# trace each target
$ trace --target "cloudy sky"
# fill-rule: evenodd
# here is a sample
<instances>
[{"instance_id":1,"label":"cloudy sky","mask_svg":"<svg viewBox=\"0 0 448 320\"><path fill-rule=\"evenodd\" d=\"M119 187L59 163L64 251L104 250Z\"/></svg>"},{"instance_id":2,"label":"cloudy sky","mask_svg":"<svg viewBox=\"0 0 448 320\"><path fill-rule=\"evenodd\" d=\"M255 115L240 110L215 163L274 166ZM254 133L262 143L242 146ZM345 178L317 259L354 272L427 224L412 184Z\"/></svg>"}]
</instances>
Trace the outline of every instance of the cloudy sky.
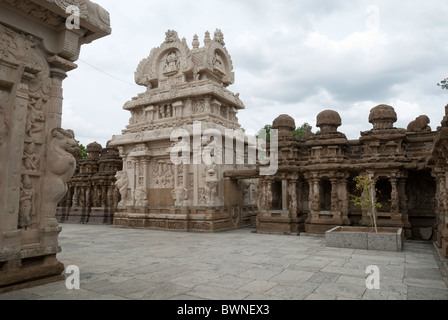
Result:
<instances>
[{"instance_id":1,"label":"cloudy sky","mask_svg":"<svg viewBox=\"0 0 448 320\"><path fill-rule=\"evenodd\" d=\"M429 115L433 130L439 125L444 113L444 107L448 102L448 90L443 90L435 84L448 76L448 2L444 0L406 1L360 1L336 0L323 1L301 0L206 0L165 0L161 1L135 0L93 0L109 11L111 18L112 34L82 47L77 69L70 72L64 84L63 128L75 130L76 137L84 146L96 140L103 145L115 135L119 135L128 123L131 113L122 109L124 103L146 89L134 83L134 73L140 61L148 56L151 49L162 45L167 29L177 30L180 38L185 37L190 47L194 34L198 35L202 46L205 31L214 32L217 27L222 30L228 51L232 58L236 82L227 89L239 94L246 108L238 113L239 123L250 135L284 112L294 117L297 127L307 121L315 129L316 115L323 110L332 109L340 112L343 124L338 130L345 133L349 139L358 139L360 131L372 129L367 119L370 109L379 104L388 104L394 107L398 115L397 127L406 128L408 123L421 114Z\"/></svg>"}]
</instances>

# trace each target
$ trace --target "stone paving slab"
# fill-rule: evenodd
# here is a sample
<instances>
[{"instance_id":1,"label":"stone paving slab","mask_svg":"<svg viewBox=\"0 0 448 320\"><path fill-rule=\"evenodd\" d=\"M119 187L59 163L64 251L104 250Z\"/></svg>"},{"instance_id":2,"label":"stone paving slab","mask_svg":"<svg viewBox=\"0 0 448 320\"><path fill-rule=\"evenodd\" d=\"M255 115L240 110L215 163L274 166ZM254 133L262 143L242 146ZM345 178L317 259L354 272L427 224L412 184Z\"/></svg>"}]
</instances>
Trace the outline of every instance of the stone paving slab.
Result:
<instances>
[{"instance_id":1,"label":"stone paving slab","mask_svg":"<svg viewBox=\"0 0 448 320\"><path fill-rule=\"evenodd\" d=\"M59 238L62 251L57 257L65 266L76 265L80 270L80 290L68 290L64 281L0 294L0 300L249 300L448 300L446 277L432 243L416 242L405 242L403 252L393 252L325 247L325 238L320 237L261 234L253 233L254 229L250 228L210 234L113 228L109 226L62 224L62 231ZM378 265L380 273L380 290L370 290L366 288L366 268L370 265Z\"/></svg>"}]
</instances>

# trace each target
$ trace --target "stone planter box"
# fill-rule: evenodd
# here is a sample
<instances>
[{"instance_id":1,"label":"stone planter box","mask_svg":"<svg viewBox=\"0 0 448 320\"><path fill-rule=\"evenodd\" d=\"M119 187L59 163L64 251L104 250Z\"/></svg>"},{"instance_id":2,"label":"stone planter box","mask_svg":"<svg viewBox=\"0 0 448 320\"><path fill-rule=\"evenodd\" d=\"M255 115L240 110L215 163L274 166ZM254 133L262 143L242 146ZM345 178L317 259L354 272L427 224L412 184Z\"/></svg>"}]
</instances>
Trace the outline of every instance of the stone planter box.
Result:
<instances>
[{"instance_id":1,"label":"stone planter box","mask_svg":"<svg viewBox=\"0 0 448 320\"><path fill-rule=\"evenodd\" d=\"M402 228L390 228L382 227L378 228L378 233L375 233L374 228L360 227L353 227L339 226L330 230L325 233L326 243L326 247L350 248L355 249L390 251L398 252L403 250L404 234Z\"/></svg>"}]
</instances>

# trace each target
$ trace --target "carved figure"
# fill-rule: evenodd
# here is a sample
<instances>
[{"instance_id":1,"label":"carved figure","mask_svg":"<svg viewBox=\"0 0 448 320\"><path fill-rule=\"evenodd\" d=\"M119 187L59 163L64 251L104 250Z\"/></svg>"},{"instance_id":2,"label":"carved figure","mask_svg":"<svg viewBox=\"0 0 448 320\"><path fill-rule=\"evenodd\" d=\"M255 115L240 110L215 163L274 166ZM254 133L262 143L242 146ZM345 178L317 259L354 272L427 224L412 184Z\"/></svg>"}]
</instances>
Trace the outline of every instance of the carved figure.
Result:
<instances>
[{"instance_id":1,"label":"carved figure","mask_svg":"<svg viewBox=\"0 0 448 320\"><path fill-rule=\"evenodd\" d=\"M126 199L127 199L128 195L128 188L129 182L128 180L126 171L118 171L116 174L116 185L118 189L121 196L121 200L118 204L118 206L123 206Z\"/></svg>"},{"instance_id":2,"label":"carved figure","mask_svg":"<svg viewBox=\"0 0 448 320\"><path fill-rule=\"evenodd\" d=\"M31 224L34 212L34 196L35 192L33 188L32 189L32 184L30 179L28 175L24 175L22 178L22 181L20 189L19 217L18 220L18 228L22 228L27 229Z\"/></svg>"},{"instance_id":3,"label":"carved figure","mask_svg":"<svg viewBox=\"0 0 448 320\"><path fill-rule=\"evenodd\" d=\"M184 201L188 199L188 190L185 188L176 188L171 191L173 199L175 200L175 206L182 206Z\"/></svg>"},{"instance_id":4,"label":"carved figure","mask_svg":"<svg viewBox=\"0 0 448 320\"><path fill-rule=\"evenodd\" d=\"M45 217L49 219L44 227L58 227L55 217L57 203L63 198L67 191L67 183L74 173L76 169L76 160L72 154L77 146L77 141L75 140L73 131L56 128L51 131L51 136L48 143L46 157L47 161L45 174L43 175L42 192L42 211ZM46 223L45 219L40 222Z\"/></svg>"},{"instance_id":5,"label":"carved figure","mask_svg":"<svg viewBox=\"0 0 448 320\"><path fill-rule=\"evenodd\" d=\"M207 205L211 205L213 204L217 189L218 179L216 169L216 165L207 165L206 168L205 184L206 190L206 203Z\"/></svg>"},{"instance_id":6,"label":"carved figure","mask_svg":"<svg viewBox=\"0 0 448 320\"><path fill-rule=\"evenodd\" d=\"M43 125L45 121L45 115L43 110L42 109L42 99L37 99L37 100L33 98L30 103L29 108L28 114L26 122L26 129L25 131L28 136L30 136L43 130Z\"/></svg>"},{"instance_id":7,"label":"carved figure","mask_svg":"<svg viewBox=\"0 0 448 320\"><path fill-rule=\"evenodd\" d=\"M39 159L35 153L35 144L33 143L29 143L31 144L26 145L24 149L23 161L24 166L26 170L35 171L39 168L38 167Z\"/></svg>"},{"instance_id":8,"label":"carved figure","mask_svg":"<svg viewBox=\"0 0 448 320\"><path fill-rule=\"evenodd\" d=\"M431 131L431 127L428 125L430 122L430 120L428 116L424 115L421 115L418 117L408 125L407 130L409 132L422 132Z\"/></svg>"}]
</instances>

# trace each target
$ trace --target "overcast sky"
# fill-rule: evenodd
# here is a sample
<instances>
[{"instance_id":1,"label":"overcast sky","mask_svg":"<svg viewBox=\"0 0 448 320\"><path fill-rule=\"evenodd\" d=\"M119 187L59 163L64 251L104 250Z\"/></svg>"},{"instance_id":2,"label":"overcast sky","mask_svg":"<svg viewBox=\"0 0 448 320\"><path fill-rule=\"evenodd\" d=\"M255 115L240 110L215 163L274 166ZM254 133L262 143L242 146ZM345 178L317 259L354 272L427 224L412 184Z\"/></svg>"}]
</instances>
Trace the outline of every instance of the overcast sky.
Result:
<instances>
[{"instance_id":1,"label":"overcast sky","mask_svg":"<svg viewBox=\"0 0 448 320\"><path fill-rule=\"evenodd\" d=\"M398 115L397 127L404 128L419 115L426 114L431 118L430 126L435 130L444 115L444 107L448 102L448 90L442 89L435 84L448 76L448 2L444 0L406 1L385 1L239 0L218 1L214 0L167 0L159 1L137 0L94 0L110 12L112 34L82 47L77 69L70 72L64 83L64 101L62 127L75 130L76 139L85 145L95 141L103 145L115 135L119 135L128 123L131 113L122 109L124 103L146 89L134 83L134 73L140 61L148 56L151 49L162 45L167 29L177 30L180 38L185 37L190 47L194 34L198 35L202 47L205 30L212 34L217 27L223 32L227 50L232 58L236 82L227 89L239 94L246 108L238 113L239 122L249 135L285 112L294 118L298 127L306 121L315 128L317 113L332 108L340 113L343 122L338 131L345 133L349 139L357 139L361 131L371 130L372 126L368 122L369 110L379 104L388 104L394 107Z\"/></svg>"}]
</instances>

